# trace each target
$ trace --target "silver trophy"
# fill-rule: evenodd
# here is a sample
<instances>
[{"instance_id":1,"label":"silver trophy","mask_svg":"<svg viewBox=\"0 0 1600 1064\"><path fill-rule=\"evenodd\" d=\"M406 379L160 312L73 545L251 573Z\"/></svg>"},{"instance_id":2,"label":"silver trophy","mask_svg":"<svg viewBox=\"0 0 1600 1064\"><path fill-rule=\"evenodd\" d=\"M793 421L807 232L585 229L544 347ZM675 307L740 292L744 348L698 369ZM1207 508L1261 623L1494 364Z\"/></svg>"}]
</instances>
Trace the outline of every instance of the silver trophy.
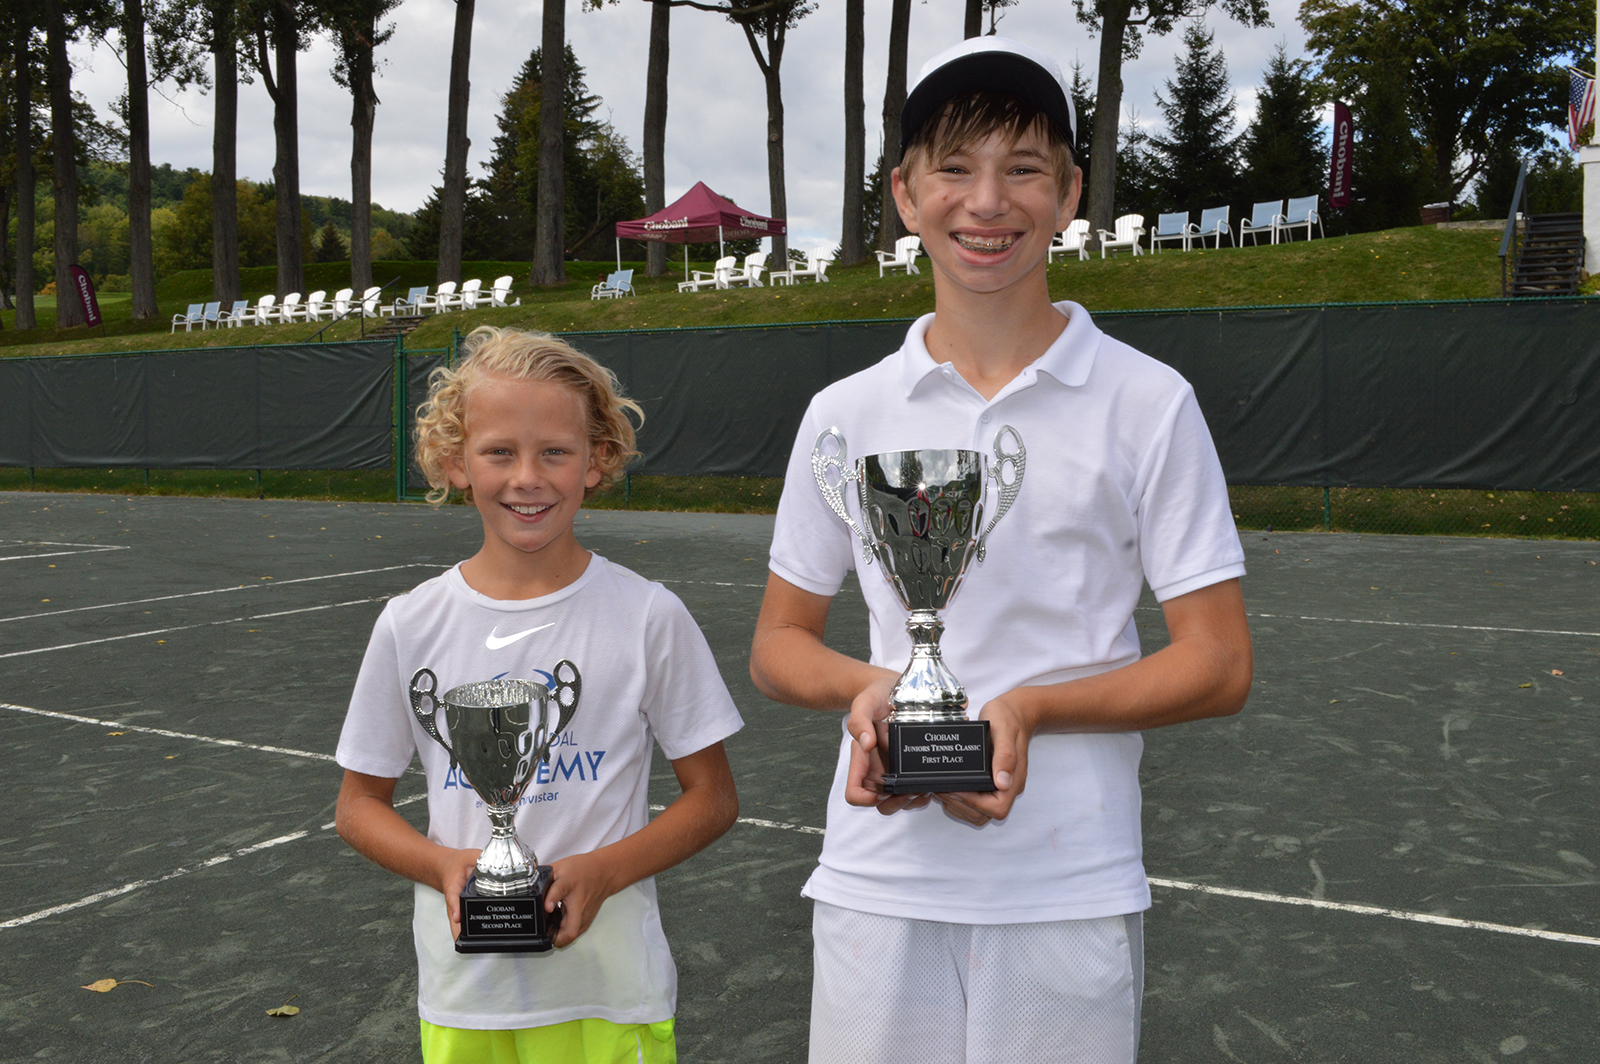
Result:
<instances>
[{"instance_id":1,"label":"silver trophy","mask_svg":"<svg viewBox=\"0 0 1600 1064\"><path fill-rule=\"evenodd\" d=\"M827 504L862 540L865 565L875 558L909 616L907 628L913 642L911 659L891 694L883 787L886 793L993 791L988 721L967 721L967 693L943 661L938 643L944 628L938 612L954 598L971 563L984 560L988 535L1014 502L1024 476L1025 450L1019 432L1006 425L995 435L993 463L978 451L950 449L885 452L849 461L844 436L834 427L820 434L811 453L814 477ZM846 485L854 481L861 519L859 524L846 507ZM997 486L993 517L984 525L989 481Z\"/></svg>"},{"instance_id":2,"label":"silver trophy","mask_svg":"<svg viewBox=\"0 0 1600 1064\"><path fill-rule=\"evenodd\" d=\"M555 666L553 686L531 680L499 679L463 684L438 696L436 675L426 667L417 671L409 685L412 710L426 733L450 754L451 764L482 799L491 821L491 838L481 852L461 900L461 932L455 946L459 953L548 951L561 913L544 913L545 894L551 872L517 836L513 818L522 795L577 709L581 691L581 676L571 661L563 660ZM438 717L442 706L445 729L442 735Z\"/></svg>"}]
</instances>

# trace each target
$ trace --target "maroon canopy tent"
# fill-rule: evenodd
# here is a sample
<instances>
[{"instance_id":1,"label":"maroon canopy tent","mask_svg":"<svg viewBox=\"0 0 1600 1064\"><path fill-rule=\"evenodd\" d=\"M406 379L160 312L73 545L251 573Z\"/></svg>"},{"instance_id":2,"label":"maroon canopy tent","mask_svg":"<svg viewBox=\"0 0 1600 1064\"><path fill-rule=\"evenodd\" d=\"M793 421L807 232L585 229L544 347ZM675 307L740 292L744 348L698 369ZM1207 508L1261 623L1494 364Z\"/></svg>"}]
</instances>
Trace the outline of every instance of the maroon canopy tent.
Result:
<instances>
[{"instance_id":1,"label":"maroon canopy tent","mask_svg":"<svg viewBox=\"0 0 1600 1064\"><path fill-rule=\"evenodd\" d=\"M620 239L685 244L710 242L714 237L719 245L719 255L724 240L756 238L786 234L786 220L760 216L744 209L712 190L702 182L696 182L692 188L674 203L642 219L618 222L615 227L618 249L618 266L620 270Z\"/></svg>"}]
</instances>

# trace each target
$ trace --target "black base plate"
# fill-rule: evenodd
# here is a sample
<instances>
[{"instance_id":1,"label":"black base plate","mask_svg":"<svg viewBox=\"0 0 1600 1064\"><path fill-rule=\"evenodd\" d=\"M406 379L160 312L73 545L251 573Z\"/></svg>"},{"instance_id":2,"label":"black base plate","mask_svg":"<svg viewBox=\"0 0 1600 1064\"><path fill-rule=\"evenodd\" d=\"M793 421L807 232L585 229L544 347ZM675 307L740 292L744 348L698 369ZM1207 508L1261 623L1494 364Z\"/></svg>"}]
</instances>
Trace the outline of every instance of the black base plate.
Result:
<instances>
[{"instance_id":1,"label":"black base plate","mask_svg":"<svg viewBox=\"0 0 1600 1064\"><path fill-rule=\"evenodd\" d=\"M991 766L992 747L987 720L933 724L892 721L888 722L888 741L885 751L886 770L882 783L883 792L890 794L940 793L963 791L990 792L995 790Z\"/></svg>"},{"instance_id":2,"label":"black base plate","mask_svg":"<svg viewBox=\"0 0 1600 1064\"><path fill-rule=\"evenodd\" d=\"M455 943L456 952L464 954L545 952L553 948L552 938L559 926L562 911L546 913L544 909L545 894L551 878L551 866L538 866L535 883L529 892L506 896L480 895L474 876L460 896L462 929Z\"/></svg>"}]
</instances>

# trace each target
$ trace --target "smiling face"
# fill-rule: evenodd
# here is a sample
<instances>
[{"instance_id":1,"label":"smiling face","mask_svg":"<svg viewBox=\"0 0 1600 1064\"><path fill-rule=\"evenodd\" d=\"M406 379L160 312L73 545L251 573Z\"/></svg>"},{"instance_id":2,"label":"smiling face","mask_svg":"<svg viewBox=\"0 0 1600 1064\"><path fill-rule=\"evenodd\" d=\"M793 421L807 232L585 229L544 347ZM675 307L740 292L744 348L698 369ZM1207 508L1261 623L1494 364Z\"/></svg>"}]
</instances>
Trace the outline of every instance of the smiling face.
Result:
<instances>
[{"instance_id":1,"label":"smiling face","mask_svg":"<svg viewBox=\"0 0 1600 1064\"><path fill-rule=\"evenodd\" d=\"M496 594L509 588L540 593L558 589L581 573L588 554L577 544L571 525L588 489L600 483L601 475L586 433L586 412L578 392L560 383L485 375L473 384L465 399L466 437L461 455L450 460L448 477L455 488L468 489L484 523L485 547L464 568L472 587L497 598L532 597L527 593Z\"/></svg>"},{"instance_id":2,"label":"smiling face","mask_svg":"<svg viewBox=\"0 0 1600 1064\"><path fill-rule=\"evenodd\" d=\"M1043 286L1049 245L1054 235L1072 221L1081 188L1081 170L1072 166L1064 182L1058 179L1051 145L1036 125L1013 141L1011 134L998 130L975 142L950 148L938 156L924 151L908 158L911 173L893 172L893 191L906 228L922 237L922 245L933 264L940 300L963 293L987 294L1012 290L1019 285Z\"/></svg>"}]
</instances>

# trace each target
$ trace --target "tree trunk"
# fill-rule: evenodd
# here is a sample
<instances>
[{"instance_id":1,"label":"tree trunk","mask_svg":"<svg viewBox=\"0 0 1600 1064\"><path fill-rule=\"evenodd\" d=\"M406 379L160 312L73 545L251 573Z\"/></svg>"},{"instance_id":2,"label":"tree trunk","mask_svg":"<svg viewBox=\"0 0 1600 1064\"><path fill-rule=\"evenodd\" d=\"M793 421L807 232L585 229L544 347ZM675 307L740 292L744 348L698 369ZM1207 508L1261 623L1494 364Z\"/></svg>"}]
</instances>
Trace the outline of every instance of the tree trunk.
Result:
<instances>
[{"instance_id":1,"label":"tree trunk","mask_svg":"<svg viewBox=\"0 0 1600 1064\"><path fill-rule=\"evenodd\" d=\"M14 309L9 293L11 285L9 254L9 232L10 208L14 190L11 185L0 187L0 310L10 310Z\"/></svg>"},{"instance_id":2,"label":"tree trunk","mask_svg":"<svg viewBox=\"0 0 1600 1064\"><path fill-rule=\"evenodd\" d=\"M864 51L864 0L846 0L844 99L844 124L845 132L841 245L838 253L839 265L854 265L867 259L864 238L865 154Z\"/></svg>"},{"instance_id":3,"label":"tree trunk","mask_svg":"<svg viewBox=\"0 0 1600 1064\"><path fill-rule=\"evenodd\" d=\"M968 39L982 35L983 0L965 0L965 12L963 38Z\"/></svg>"},{"instance_id":4,"label":"tree trunk","mask_svg":"<svg viewBox=\"0 0 1600 1064\"><path fill-rule=\"evenodd\" d=\"M212 48L215 84L212 181L211 185L213 242L213 295L228 306L242 297L237 200L237 55L235 39L235 10L233 0L212 0Z\"/></svg>"},{"instance_id":5,"label":"tree trunk","mask_svg":"<svg viewBox=\"0 0 1600 1064\"><path fill-rule=\"evenodd\" d=\"M148 319L157 315L152 247L148 89L145 37L145 19L141 0L124 0L124 20L123 31L128 79L127 115L129 139L129 190L128 194L130 261L131 318Z\"/></svg>"},{"instance_id":6,"label":"tree trunk","mask_svg":"<svg viewBox=\"0 0 1600 1064\"><path fill-rule=\"evenodd\" d=\"M361 28L365 41L358 41L350 64L349 77L352 96L352 118L353 142L351 159L352 203L350 246L351 284L358 297L374 284L371 257L371 208L372 138L377 100L373 82L373 44L376 39L376 18L371 18Z\"/></svg>"},{"instance_id":7,"label":"tree trunk","mask_svg":"<svg viewBox=\"0 0 1600 1064\"><path fill-rule=\"evenodd\" d=\"M1109 231L1114 228L1114 206L1119 118L1123 84L1120 74L1123 48L1130 9L1129 0L1105 0L1099 56L1088 181L1088 212L1091 246L1098 246L1095 231L1102 229Z\"/></svg>"},{"instance_id":8,"label":"tree trunk","mask_svg":"<svg viewBox=\"0 0 1600 1064\"><path fill-rule=\"evenodd\" d=\"M652 6L643 135L643 174L646 214L652 214L665 207L664 155L668 97L669 33L671 6L664 0L654 0ZM660 277L666 275L668 244L650 240L647 244L647 277Z\"/></svg>"},{"instance_id":9,"label":"tree trunk","mask_svg":"<svg viewBox=\"0 0 1600 1064\"><path fill-rule=\"evenodd\" d=\"M776 38L769 37L768 51L769 61L765 76L768 117L768 151L770 216L787 222L784 140L784 112L782 99L780 66L785 33L780 25ZM768 269L787 270L787 235L774 234L771 238Z\"/></svg>"},{"instance_id":10,"label":"tree trunk","mask_svg":"<svg viewBox=\"0 0 1600 1064\"><path fill-rule=\"evenodd\" d=\"M16 184L17 234L14 279L16 298L15 329L31 329L36 327L34 270L36 178L33 163L32 122L31 103L33 88L30 46L34 26L18 12L14 48L16 109L15 149L17 154Z\"/></svg>"},{"instance_id":11,"label":"tree trunk","mask_svg":"<svg viewBox=\"0 0 1600 1064\"><path fill-rule=\"evenodd\" d=\"M566 281L563 259L564 247L564 124L566 101L565 32L565 0L543 0L543 18L538 177L535 216L535 241L531 281L537 285L554 285Z\"/></svg>"},{"instance_id":12,"label":"tree trunk","mask_svg":"<svg viewBox=\"0 0 1600 1064\"><path fill-rule=\"evenodd\" d=\"M76 168L76 140L72 109L71 68L67 52L67 30L59 0L46 0L45 9L47 27L48 79L51 113L55 233L54 242L54 270L56 289L57 328L80 326L86 321L81 300L71 279L69 268L78 258L77 221L78 194Z\"/></svg>"},{"instance_id":13,"label":"tree trunk","mask_svg":"<svg viewBox=\"0 0 1600 1064\"><path fill-rule=\"evenodd\" d=\"M278 296L304 291L301 212L298 157L298 107L297 62L299 20L296 0L275 0L273 23L277 89L274 112L276 155L274 167L277 277Z\"/></svg>"},{"instance_id":14,"label":"tree trunk","mask_svg":"<svg viewBox=\"0 0 1600 1064\"><path fill-rule=\"evenodd\" d=\"M889 172L899 163L902 147L900 140L900 119L907 92L907 47L911 0L893 0L891 17L888 68L883 107L883 150L885 166L882 194L878 244L879 250L892 251L896 240L906 234L893 197Z\"/></svg>"},{"instance_id":15,"label":"tree trunk","mask_svg":"<svg viewBox=\"0 0 1600 1064\"><path fill-rule=\"evenodd\" d=\"M469 75L472 29L475 0L457 0L448 94L447 134L443 183L440 198L440 232L436 279L438 283L461 282L466 190L467 154L470 144L467 134L467 119L470 91Z\"/></svg>"}]
</instances>

